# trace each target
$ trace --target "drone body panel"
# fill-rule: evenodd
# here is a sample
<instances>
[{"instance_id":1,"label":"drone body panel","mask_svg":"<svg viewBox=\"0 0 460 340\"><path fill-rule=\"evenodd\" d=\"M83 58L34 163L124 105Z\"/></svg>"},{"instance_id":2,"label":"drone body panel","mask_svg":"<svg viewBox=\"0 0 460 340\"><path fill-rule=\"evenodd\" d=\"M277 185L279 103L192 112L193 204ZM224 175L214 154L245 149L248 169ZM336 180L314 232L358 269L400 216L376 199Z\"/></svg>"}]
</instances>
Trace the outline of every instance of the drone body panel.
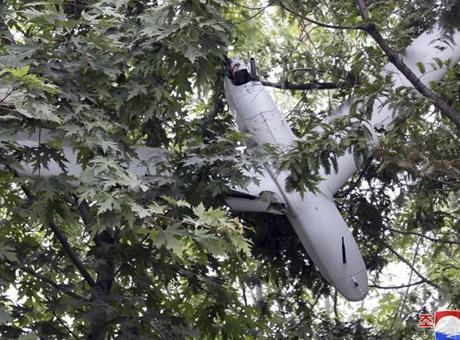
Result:
<instances>
[{"instance_id":1,"label":"drone body panel","mask_svg":"<svg viewBox=\"0 0 460 340\"><path fill-rule=\"evenodd\" d=\"M251 82L235 87L227 77L224 83L227 98L230 98L229 103L232 110L235 115L237 124L242 131L246 131L252 134L257 142L261 144L271 144L282 148L291 144L296 138L284 117L280 113L278 108L271 96L260 82Z\"/></svg>"},{"instance_id":2,"label":"drone body panel","mask_svg":"<svg viewBox=\"0 0 460 340\"><path fill-rule=\"evenodd\" d=\"M323 194L307 193L306 197L302 197L296 192L286 192L285 187L287 172L274 169L267 165L266 170L272 178L287 205L286 216L297 233L302 244L321 273L341 294L351 301L363 300L368 291L366 268L358 247L351 233L327 191ZM237 122L244 122L244 131L250 132L259 144L271 144L278 147L282 150L286 150L296 139L291 129L271 97L259 82L251 82L236 86L227 78L225 84L226 96L230 98L229 102L232 110L237 118ZM263 175L261 182L267 181Z\"/></svg>"},{"instance_id":3,"label":"drone body panel","mask_svg":"<svg viewBox=\"0 0 460 340\"><path fill-rule=\"evenodd\" d=\"M288 208L286 214L289 221L294 228L302 244L318 269L325 279L333 285L339 293L351 301L357 301L363 299L368 291L368 284L366 267L358 246L351 232L336 206L332 198L320 192L316 193L308 192L303 198L296 192L285 192L285 199ZM277 177L275 181L281 185L286 182L287 172L282 172Z\"/></svg>"}]
</instances>

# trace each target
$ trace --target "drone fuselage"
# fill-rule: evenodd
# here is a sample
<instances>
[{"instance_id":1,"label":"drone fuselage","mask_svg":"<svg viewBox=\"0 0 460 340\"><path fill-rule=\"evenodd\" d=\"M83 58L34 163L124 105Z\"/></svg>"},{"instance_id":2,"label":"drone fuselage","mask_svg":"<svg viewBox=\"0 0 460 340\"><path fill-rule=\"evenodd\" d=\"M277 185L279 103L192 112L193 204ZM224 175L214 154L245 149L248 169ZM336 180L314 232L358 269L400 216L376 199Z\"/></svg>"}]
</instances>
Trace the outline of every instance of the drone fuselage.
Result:
<instances>
[{"instance_id":1,"label":"drone fuselage","mask_svg":"<svg viewBox=\"0 0 460 340\"><path fill-rule=\"evenodd\" d=\"M259 174L257 177L260 184L258 189L248 188L247 193L255 197L275 186L277 187L276 195L286 205L285 214L294 228L307 252L323 276L348 300L355 301L363 299L368 291L368 282L366 268L358 247L349 229L334 203L333 195L351 178L358 168L351 150L337 159L338 171L327 175L323 168L319 170L323 178L319 185L319 192L315 193L310 192L302 198L298 193L285 191L287 173L276 169L270 164L266 164L266 174ZM230 75L224 82L227 100L240 130L252 134L257 143L274 145L282 151L288 149L296 138L271 96L260 82L249 76L243 78L242 73L254 75L253 63L244 63L238 58L229 61L232 74L240 73L239 80L236 84ZM436 60L450 60L451 67L460 60L460 32L455 32L450 43L441 42L438 38L442 34L440 26L435 26L432 30L425 32L408 46L404 53L403 62L416 73L424 84L429 86L431 81L439 81L449 69L446 65L437 65ZM370 146L378 145L381 135L378 131L387 131L391 126L398 113L395 109L391 107L386 97L377 97L374 103L370 119L362 124L370 131ZM413 85L399 72L393 64L389 63L383 68L382 77L390 77L394 89L404 86L409 88ZM333 114L326 118L325 123L349 113L353 101L350 97ZM421 73L418 64L423 62L425 71ZM228 205L232 208L234 201L228 201Z\"/></svg>"}]
</instances>

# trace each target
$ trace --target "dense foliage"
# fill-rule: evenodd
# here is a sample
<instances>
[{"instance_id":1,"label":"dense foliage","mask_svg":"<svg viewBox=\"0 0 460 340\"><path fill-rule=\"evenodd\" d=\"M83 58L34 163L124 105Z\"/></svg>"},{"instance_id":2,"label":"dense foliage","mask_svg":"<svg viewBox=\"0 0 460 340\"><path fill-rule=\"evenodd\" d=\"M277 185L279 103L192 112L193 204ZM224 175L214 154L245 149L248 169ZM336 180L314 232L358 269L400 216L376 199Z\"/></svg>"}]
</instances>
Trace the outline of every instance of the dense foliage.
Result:
<instances>
[{"instance_id":1,"label":"dense foliage","mask_svg":"<svg viewBox=\"0 0 460 340\"><path fill-rule=\"evenodd\" d=\"M364 31L346 28L363 22L354 1L126 0L56 0L46 1L8 0L0 2L0 216L0 337L8 339L118 338L137 339L168 338L268 338L281 337L373 339L429 337L430 333L417 329L417 312L440 307L460 308L460 195L460 146L457 129L422 97L406 89L391 90L378 71L388 62L381 50ZM226 192L253 179L243 176L243 169L258 168L268 156L292 172L289 190L315 190L315 175L320 164L334 169L334 157L353 146L364 167L336 198L362 250L370 274L371 294L364 304L350 304L340 298L316 270L284 216L230 213L223 203ZM267 85L281 87L275 94L300 140L287 155L276 155L276 151L240 147L250 138L236 130L223 94L223 65L227 56L251 54L258 57L260 72ZM459 22L459 1L368 1L370 17L395 50L401 50L415 37L441 19L446 31L445 40ZM361 118L359 111L324 128L321 134L312 129L350 93L366 106L381 92L404 114L370 158L364 131L351 118ZM26 161L36 169L46 168L50 159L63 164L62 146L69 145L76 151L84 174L78 179L65 175L50 178L17 176L18 163ZM145 161L157 170L145 179L139 179L127 169L127 160L135 157L134 146L152 146L156 154ZM458 64L434 87L453 108L460 109ZM42 129L51 129L53 138L37 147L18 145L14 136L17 131ZM339 146L333 133L347 129L348 133ZM291 91L297 84L309 89Z\"/></svg>"}]
</instances>

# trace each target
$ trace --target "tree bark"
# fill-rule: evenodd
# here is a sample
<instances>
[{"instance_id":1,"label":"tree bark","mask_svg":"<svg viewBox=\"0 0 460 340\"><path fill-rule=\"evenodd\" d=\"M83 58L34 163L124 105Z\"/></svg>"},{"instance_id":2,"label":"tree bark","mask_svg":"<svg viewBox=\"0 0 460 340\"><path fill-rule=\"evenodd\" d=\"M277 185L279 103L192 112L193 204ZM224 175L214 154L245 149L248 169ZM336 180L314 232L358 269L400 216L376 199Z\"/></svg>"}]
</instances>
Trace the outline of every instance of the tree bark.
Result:
<instances>
[{"instance_id":1,"label":"tree bark","mask_svg":"<svg viewBox=\"0 0 460 340\"><path fill-rule=\"evenodd\" d=\"M110 322L111 318L110 311L110 292L115 275L114 254L113 248L115 244L115 240L107 230L95 236L96 252L96 272L97 274L96 283L92 290L92 308L90 328L88 339L95 340L105 340L110 328Z\"/></svg>"}]
</instances>

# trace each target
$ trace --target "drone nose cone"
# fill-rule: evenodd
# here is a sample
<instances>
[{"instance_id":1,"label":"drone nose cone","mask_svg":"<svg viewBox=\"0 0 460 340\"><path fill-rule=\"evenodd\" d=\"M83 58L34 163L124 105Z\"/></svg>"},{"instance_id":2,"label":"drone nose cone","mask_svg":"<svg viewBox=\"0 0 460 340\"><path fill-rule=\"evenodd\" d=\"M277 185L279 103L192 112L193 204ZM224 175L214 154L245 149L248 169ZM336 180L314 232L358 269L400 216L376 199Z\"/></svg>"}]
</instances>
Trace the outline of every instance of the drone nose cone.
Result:
<instances>
[{"instance_id":1,"label":"drone nose cone","mask_svg":"<svg viewBox=\"0 0 460 340\"><path fill-rule=\"evenodd\" d=\"M365 298L368 292L368 281L367 272L368 271L364 270L355 274L342 279L331 282L335 287L339 293L349 301L359 301Z\"/></svg>"}]
</instances>

